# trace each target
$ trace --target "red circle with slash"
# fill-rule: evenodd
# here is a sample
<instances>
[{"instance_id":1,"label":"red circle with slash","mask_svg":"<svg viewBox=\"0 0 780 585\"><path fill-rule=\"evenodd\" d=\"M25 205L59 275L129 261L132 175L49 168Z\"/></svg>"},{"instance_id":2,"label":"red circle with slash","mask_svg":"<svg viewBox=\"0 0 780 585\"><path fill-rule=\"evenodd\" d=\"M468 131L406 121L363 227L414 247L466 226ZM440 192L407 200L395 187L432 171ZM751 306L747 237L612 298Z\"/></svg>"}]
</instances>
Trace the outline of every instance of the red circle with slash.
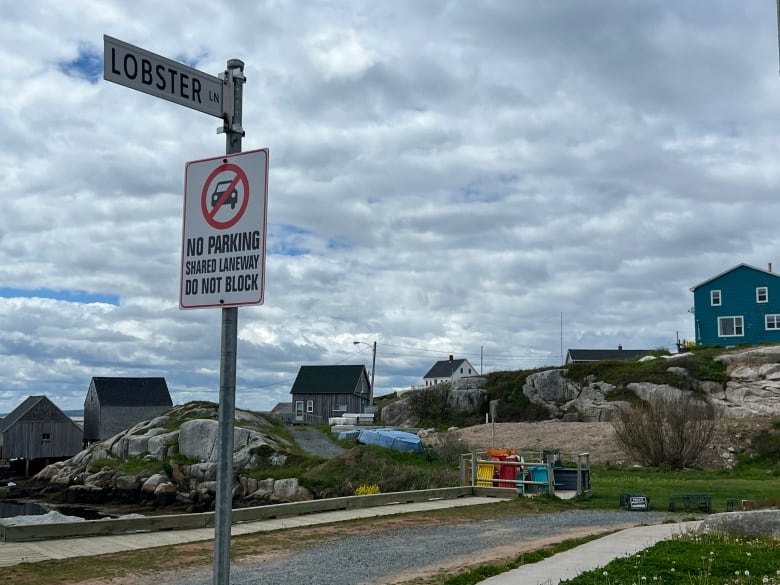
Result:
<instances>
[{"instance_id":1,"label":"red circle with slash","mask_svg":"<svg viewBox=\"0 0 780 585\"><path fill-rule=\"evenodd\" d=\"M249 200L249 181L243 169L235 164L225 163L213 170L205 181L201 197L201 207L204 218L208 224L217 229L226 229L235 225L241 218L246 210ZM216 216L220 209L229 202L233 193L237 193L236 187L240 181L243 191L242 202L234 216L226 221L217 220ZM229 182L228 186L222 190L217 199L209 210L208 202L212 184L217 176L223 173L231 173L235 175L231 178L226 178L219 181L217 185Z\"/></svg>"}]
</instances>

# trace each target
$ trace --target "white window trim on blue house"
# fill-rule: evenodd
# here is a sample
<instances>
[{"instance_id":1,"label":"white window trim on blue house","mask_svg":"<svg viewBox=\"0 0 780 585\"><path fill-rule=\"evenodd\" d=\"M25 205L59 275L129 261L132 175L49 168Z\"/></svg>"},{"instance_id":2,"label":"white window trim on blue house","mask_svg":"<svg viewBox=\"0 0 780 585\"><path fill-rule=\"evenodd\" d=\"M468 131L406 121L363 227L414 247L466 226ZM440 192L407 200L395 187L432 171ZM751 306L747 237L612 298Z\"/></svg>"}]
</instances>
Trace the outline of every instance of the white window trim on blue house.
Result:
<instances>
[{"instance_id":1,"label":"white window trim on blue house","mask_svg":"<svg viewBox=\"0 0 780 585\"><path fill-rule=\"evenodd\" d=\"M721 290L710 290L710 298L711 306L721 306L722 302L721 295Z\"/></svg>"},{"instance_id":2,"label":"white window trim on blue house","mask_svg":"<svg viewBox=\"0 0 780 585\"><path fill-rule=\"evenodd\" d=\"M744 337L744 321L743 316L725 316L723 317L718 317L718 337ZM732 326L730 328L733 333L724 333L724 325L730 321Z\"/></svg>"},{"instance_id":3,"label":"white window trim on blue house","mask_svg":"<svg viewBox=\"0 0 780 585\"><path fill-rule=\"evenodd\" d=\"M756 287L756 303L768 303L768 287L762 286L764 287Z\"/></svg>"},{"instance_id":4,"label":"white window trim on blue house","mask_svg":"<svg viewBox=\"0 0 780 585\"><path fill-rule=\"evenodd\" d=\"M775 330L780 329L780 314L769 314L765 316L765 330Z\"/></svg>"}]
</instances>

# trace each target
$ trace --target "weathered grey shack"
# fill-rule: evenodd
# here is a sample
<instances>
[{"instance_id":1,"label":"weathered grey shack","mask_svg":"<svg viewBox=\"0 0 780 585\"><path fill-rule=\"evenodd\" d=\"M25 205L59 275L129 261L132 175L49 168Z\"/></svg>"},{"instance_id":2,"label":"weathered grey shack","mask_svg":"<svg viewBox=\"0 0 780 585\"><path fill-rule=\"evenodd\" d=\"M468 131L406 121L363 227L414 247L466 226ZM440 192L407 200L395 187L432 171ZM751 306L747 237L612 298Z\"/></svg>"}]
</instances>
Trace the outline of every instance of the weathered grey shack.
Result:
<instances>
[{"instance_id":1,"label":"weathered grey shack","mask_svg":"<svg viewBox=\"0 0 780 585\"><path fill-rule=\"evenodd\" d=\"M160 377L138 378L112 377L93 377L86 396L84 406L84 428L83 439L85 445L109 438L139 422L154 418L172 407L172 401L165 379Z\"/></svg>"},{"instance_id":2,"label":"weathered grey shack","mask_svg":"<svg viewBox=\"0 0 780 585\"><path fill-rule=\"evenodd\" d=\"M50 400L45 396L29 396L7 416L0 421L0 459L23 459L28 473L30 463L39 459L56 459L72 457L82 449L82 429Z\"/></svg>"},{"instance_id":3,"label":"weathered grey shack","mask_svg":"<svg viewBox=\"0 0 780 585\"><path fill-rule=\"evenodd\" d=\"M370 384L366 368L361 365L327 365L323 366L301 366L291 390L293 409L293 423L304 424L327 424L330 417L337 417L347 413L363 413L365 408L370 404Z\"/></svg>"}]
</instances>

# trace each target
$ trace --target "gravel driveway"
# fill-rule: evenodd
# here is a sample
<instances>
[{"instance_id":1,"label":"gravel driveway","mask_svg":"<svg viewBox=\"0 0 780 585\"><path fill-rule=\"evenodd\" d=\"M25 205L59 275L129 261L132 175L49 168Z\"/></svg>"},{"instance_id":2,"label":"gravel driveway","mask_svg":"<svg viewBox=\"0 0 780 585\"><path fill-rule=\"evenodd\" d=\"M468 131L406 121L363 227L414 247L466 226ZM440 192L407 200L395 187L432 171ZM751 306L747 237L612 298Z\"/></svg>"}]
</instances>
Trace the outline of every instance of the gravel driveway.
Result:
<instances>
[{"instance_id":1,"label":"gravel driveway","mask_svg":"<svg viewBox=\"0 0 780 585\"><path fill-rule=\"evenodd\" d=\"M368 535L351 536L347 533L342 539L313 545L296 551L294 555L244 560L232 565L230 582L234 585L286 585L290 583L314 583L321 585L389 584L407 580L416 575L434 572L444 567L450 568L493 558L512 556L529 549L528 544L537 541L559 540L595 531L603 531L641 524L660 523L670 515L659 512L596 511L572 511L553 514L544 514L441 526L400 528ZM212 583L213 569L209 567L175 574L164 574L167 585L206 585Z\"/></svg>"},{"instance_id":2,"label":"gravel driveway","mask_svg":"<svg viewBox=\"0 0 780 585\"><path fill-rule=\"evenodd\" d=\"M292 436L298 446L306 452L311 455L329 458L336 457L342 454L346 450L336 444L322 432L316 429L306 427L298 428L294 427L292 430Z\"/></svg>"}]
</instances>

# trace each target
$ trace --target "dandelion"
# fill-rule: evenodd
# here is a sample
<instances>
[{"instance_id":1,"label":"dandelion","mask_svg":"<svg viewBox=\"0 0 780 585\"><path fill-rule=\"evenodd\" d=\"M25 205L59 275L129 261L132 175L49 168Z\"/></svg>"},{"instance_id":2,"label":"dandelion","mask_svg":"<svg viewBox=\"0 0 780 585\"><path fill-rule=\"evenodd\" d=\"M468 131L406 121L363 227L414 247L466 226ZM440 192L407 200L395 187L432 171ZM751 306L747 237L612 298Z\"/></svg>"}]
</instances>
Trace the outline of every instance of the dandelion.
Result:
<instances>
[{"instance_id":1,"label":"dandelion","mask_svg":"<svg viewBox=\"0 0 780 585\"><path fill-rule=\"evenodd\" d=\"M675 572L675 568L673 566L671 569L672 574L673 573Z\"/></svg>"},{"instance_id":2,"label":"dandelion","mask_svg":"<svg viewBox=\"0 0 780 585\"><path fill-rule=\"evenodd\" d=\"M744 574L745 576L749 576L750 574L749 570L744 570Z\"/></svg>"},{"instance_id":3,"label":"dandelion","mask_svg":"<svg viewBox=\"0 0 780 585\"><path fill-rule=\"evenodd\" d=\"M763 575L762 583L766 584L769 583L769 577L765 575L764 577Z\"/></svg>"},{"instance_id":4,"label":"dandelion","mask_svg":"<svg viewBox=\"0 0 780 585\"><path fill-rule=\"evenodd\" d=\"M747 552L746 554L748 557L752 556L751 552Z\"/></svg>"},{"instance_id":5,"label":"dandelion","mask_svg":"<svg viewBox=\"0 0 780 585\"><path fill-rule=\"evenodd\" d=\"M608 577L608 573L607 571L603 571L602 575L606 577L607 575Z\"/></svg>"}]
</instances>

